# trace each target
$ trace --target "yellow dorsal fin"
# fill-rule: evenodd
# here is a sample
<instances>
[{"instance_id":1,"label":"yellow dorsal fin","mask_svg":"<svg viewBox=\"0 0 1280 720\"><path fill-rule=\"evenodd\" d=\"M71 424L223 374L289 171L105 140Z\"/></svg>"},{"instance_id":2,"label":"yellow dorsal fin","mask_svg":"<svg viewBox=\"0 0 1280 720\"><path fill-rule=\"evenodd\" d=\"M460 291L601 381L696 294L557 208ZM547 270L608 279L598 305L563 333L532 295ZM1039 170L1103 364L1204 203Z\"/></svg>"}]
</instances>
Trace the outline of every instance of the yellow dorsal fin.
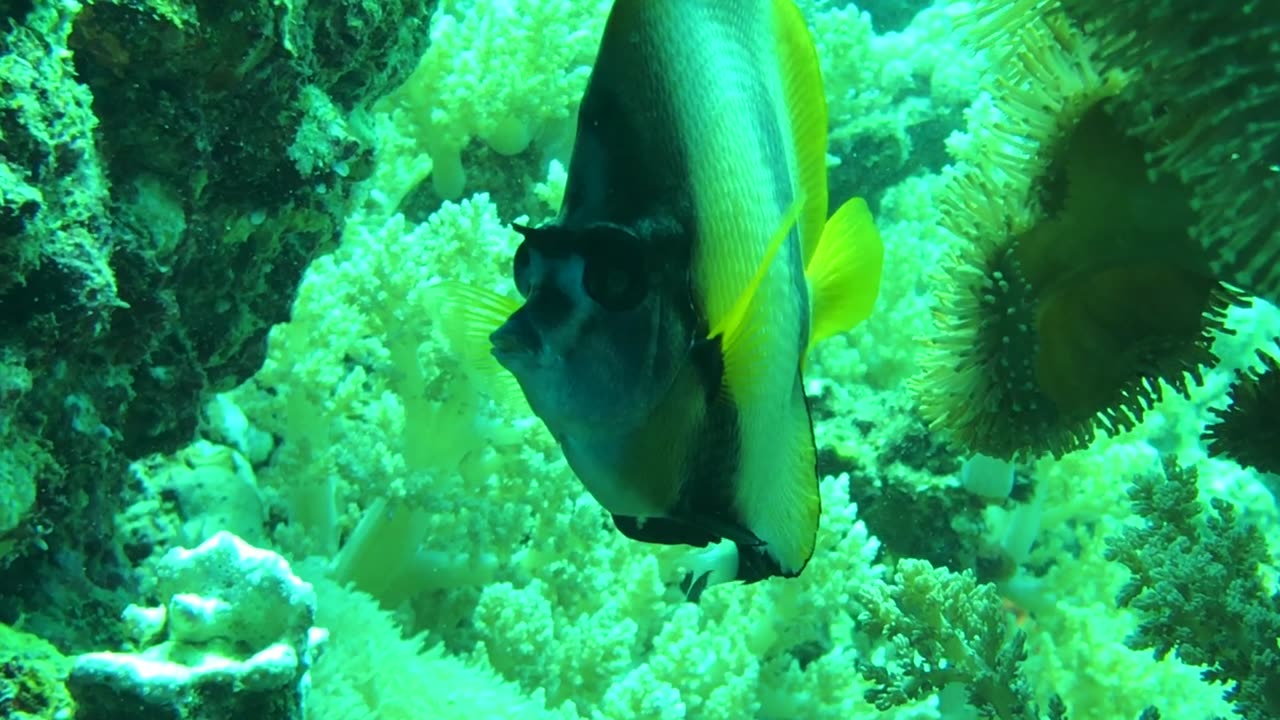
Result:
<instances>
[{"instance_id":1,"label":"yellow dorsal fin","mask_svg":"<svg viewBox=\"0 0 1280 720\"><path fill-rule=\"evenodd\" d=\"M854 327L869 316L878 293L883 263L883 245L866 202L861 198L852 198L841 206L825 225L816 253L805 268L809 287L811 319L808 350L821 340Z\"/></svg>"},{"instance_id":2,"label":"yellow dorsal fin","mask_svg":"<svg viewBox=\"0 0 1280 720\"><path fill-rule=\"evenodd\" d=\"M774 231L753 277L740 293L726 315L719 319L711 318L710 338L720 337L725 369L724 373L726 386L734 388L744 388L752 386L758 375L756 359L759 355L755 348L762 319L756 301L757 292L778 252L788 237L800 214L803 204L803 198L797 198L788 209Z\"/></svg>"},{"instance_id":3,"label":"yellow dorsal fin","mask_svg":"<svg viewBox=\"0 0 1280 720\"><path fill-rule=\"evenodd\" d=\"M793 0L774 0L774 19L776 47L783 98L792 134L796 189L806 201L798 222L803 263L807 267L818 246L828 209L826 154L828 131L827 111L818 57L803 17Z\"/></svg>"},{"instance_id":4,"label":"yellow dorsal fin","mask_svg":"<svg viewBox=\"0 0 1280 720\"><path fill-rule=\"evenodd\" d=\"M517 380L502 367L492 355L489 336L523 305L520 300L458 281L444 281L430 288L430 295L439 302L438 318L442 335L464 370L480 388L497 402L511 408L527 407Z\"/></svg>"}]
</instances>

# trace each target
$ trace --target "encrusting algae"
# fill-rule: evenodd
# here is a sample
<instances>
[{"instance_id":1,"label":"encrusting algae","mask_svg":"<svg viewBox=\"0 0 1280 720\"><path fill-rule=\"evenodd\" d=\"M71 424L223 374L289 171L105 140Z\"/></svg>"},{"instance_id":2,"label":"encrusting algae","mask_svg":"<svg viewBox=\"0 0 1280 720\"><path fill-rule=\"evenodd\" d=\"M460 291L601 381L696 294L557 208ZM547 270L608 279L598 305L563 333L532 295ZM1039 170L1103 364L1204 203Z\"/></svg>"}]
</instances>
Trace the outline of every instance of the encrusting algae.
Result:
<instances>
[{"instance_id":1,"label":"encrusting algae","mask_svg":"<svg viewBox=\"0 0 1280 720\"><path fill-rule=\"evenodd\" d=\"M1004 118L993 131L994 152L984 152L954 174L942 196L943 223L963 244L946 265L937 316L939 330L917 386L926 418L971 450L1005 458L1065 453L1088 445L1099 430L1111 435L1132 428L1161 396L1164 384L1185 395L1218 360L1209 349L1230 305L1247 303L1246 296L1225 283L1240 283L1240 275L1222 275L1222 255L1200 239L1205 216L1201 195L1187 176L1153 161L1169 127L1139 128L1132 119L1144 77L1135 68L1100 65L1098 44L1048 1L980 5L971 21L973 41L995 53L997 72L987 86Z\"/></svg>"}]
</instances>

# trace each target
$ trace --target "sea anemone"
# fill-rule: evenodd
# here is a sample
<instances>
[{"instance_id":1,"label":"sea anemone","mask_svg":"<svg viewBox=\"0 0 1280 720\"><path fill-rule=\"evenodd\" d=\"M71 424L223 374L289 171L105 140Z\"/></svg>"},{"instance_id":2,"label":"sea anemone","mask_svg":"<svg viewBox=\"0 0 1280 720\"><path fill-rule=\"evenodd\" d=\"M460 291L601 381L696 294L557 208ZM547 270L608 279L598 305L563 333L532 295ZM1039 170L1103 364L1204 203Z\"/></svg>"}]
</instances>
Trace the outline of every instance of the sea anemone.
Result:
<instances>
[{"instance_id":1,"label":"sea anemone","mask_svg":"<svg viewBox=\"0 0 1280 720\"><path fill-rule=\"evenodd\" d=\"M1098 57L1108 65L1133 74L1133 80L1119 97L1131 131L1149 143L1149 163L1157 170L1176 176L1189 188L1196 216L1190 235L1205 251L1216 277L1280 305L1280 137L1280 4L1272 0L1246 0L1242 2L1204 2L1200 0L1155 0L1148 2L1117 2L1113 0L1058 0L1058 4L1099 45Z\"/></svg>"},{"instance_id":2,"label":"sea anemone","mask_svg":"<svg viewBox=\"0 0 1280 720\"><path fill-rule=\"evenodd\" d=\"M1007 11L988 11L972 30L980 43L1003 48L988 89L1004 119L954 173L941 198L943 223L961 242L942 272L936 317L938 330L915 384L926 417L970 450L1004 458L1064 453L1088 444L1099 429L1112 434L1133 427L1160 397L1165 384L1185 395L1189 380L1199 385L1202 369L1217 362L1209 348L1229 306L1243 299L1217 279L1205 253L1189 233L1197 218L1190 189L1178 177L1154 171L1147 161L1150 147L1132 136L1113 105L1130 83L1129 73L1101 70L1093 60L1094 44L1053 11L1014 23ZM1020 3L1040 9L1049 2Z\"/></svg>"},{"instance_id":3,"label":"sea anemone","mask_svg":"<svg viewBox=\"0 0 1280 720\"><path fill-rule=\"evenodd\" d=\"M1230 404L1225 408L1211 410L1217 419L1209 425L1203 437L1211 457L1225 456L1239 463L1264 472L1280 474L1280 360L1262 350L1256 350L1262 368L1255 370L1239 370L1229 393ZM1275 338L1275 343L1280 348L1280 338Z\"/></svg>"}]
</instances>

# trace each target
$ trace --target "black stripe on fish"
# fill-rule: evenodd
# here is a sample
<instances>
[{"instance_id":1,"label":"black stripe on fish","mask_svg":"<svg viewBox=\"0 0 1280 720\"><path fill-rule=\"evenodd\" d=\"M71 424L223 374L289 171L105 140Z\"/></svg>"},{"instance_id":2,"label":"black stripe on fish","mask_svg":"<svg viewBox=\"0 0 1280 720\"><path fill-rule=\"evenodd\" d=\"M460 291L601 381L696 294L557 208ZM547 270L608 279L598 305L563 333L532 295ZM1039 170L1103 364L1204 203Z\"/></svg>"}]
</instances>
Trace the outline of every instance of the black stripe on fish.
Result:
<instances>
[{"instance_id":1,"label":"black stripe on fish","mask_svg":"<svg viewBox=\"0 0 1280 720\"><path fill-rule=\"evenodd\" d=\"M610 74L602 67L598 67L582 103L561 213L557 223L573 229L604 220L624 226L635 226L648 218L654 208L684 209L687 216L690 172L683 144L673 137L660 133L649 118L627 111L627 104L620 94L626 91L603 76Z\"/></svg>"},{"instance_id":2,"label":"black stripe on fish","mask_svg":"<svg viewBox=\"0 0 1280 720\"><path fill-rule=\"evenodd\" d=\"M731 399L721 388L723 377L723 358L718 338L697 343L689 357L698 370L705 393L706 412L697 438L684 465L686 472L677 501L668 511L668 516L642 519L614 514L613 519L618 530L633 540L661 544L679 544L704 547L721 539L728 539L736 544L739 555L738 581L753 582L783 573L778 563L766 552L763 542L748 529L736 514L736 482L741 454L738 412Z\"/></svg>"}]
</instances>

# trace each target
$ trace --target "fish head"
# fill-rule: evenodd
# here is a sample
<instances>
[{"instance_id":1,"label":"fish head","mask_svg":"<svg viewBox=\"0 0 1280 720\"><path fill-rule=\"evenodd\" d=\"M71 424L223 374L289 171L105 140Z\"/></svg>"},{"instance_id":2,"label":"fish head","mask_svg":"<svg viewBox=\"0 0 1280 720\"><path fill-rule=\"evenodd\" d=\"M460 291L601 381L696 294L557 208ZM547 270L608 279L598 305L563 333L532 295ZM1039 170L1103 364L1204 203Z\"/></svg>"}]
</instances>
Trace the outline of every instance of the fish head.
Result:
<instances>
[{"instance_id":1,"label":"fish head","mask_svg":"<svg viewBox=\"0 0 1280 720\"><path fill-rule=\"evenodd\" d=\"M490 337L493 355L518 381L532 409L558 438L608 432L626 433L644 423L670 383L693 334L679 306L680 284L674 274L657 261L645 232L613 223L596 223L577 228L556 227L516 228L525 236L512 261L515 284L525 302Z\"/></svg>"}]
</instances>

